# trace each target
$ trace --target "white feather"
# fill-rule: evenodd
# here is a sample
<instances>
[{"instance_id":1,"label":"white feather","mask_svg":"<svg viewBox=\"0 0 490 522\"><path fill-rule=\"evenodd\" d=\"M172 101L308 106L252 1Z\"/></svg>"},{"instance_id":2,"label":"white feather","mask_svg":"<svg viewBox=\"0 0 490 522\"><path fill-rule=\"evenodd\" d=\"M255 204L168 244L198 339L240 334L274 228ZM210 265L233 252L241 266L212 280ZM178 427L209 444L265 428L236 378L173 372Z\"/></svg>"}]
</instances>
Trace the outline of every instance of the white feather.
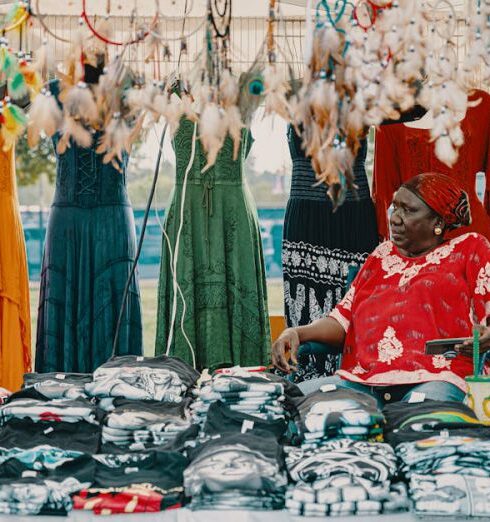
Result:
<instances>
[{"instance_id":1,"label":"white feather","mask_svg":"<svg viewBox=\"0 0 490 522\"><path fill-rule=\"evenodd\" d=\"M33 146L38 143L40 131L44 131L48 137L52 137L61 125L63 116L61 111L53 95L49 93L41 92L33 101L30 108L29 115L28 137L30 145Z\"/></svg>"}]
</instances>

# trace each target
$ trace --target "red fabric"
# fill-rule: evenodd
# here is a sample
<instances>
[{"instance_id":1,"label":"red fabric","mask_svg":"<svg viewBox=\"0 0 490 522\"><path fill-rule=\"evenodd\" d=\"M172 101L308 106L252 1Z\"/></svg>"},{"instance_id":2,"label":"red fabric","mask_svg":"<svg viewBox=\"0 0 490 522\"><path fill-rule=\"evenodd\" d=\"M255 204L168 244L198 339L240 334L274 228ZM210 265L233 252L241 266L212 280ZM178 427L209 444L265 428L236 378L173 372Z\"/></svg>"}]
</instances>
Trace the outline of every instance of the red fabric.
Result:
<instances>
[{"instance_id":1,"label":"red fabric","mask_svg":"<svg viewBox=\"0 0 490 522\"><path fill-rule=\"evenodd\" d=\"M452 360L425 354L425 341L433 339L472 336L472 314L478 323L485 324L490 315L490 243L480 235L472 233L447 241L424 256L413 258L403 257L391 241L384 242L369 256L347 294L330 315L342 325L347 333L341 369L337 372L344 379L375 385L413 384L437 380L449 382L465 390L464 377L473 374L472 358L459 356Z\"/></svg>"},{"instance_id":2,"label":"red fabric","mask_svg":"<svg viewBox=\"0 0 490 522\"><path fill-rule=\"evenodd\" d=\"M152 488L146 485L142 484L116 490L111 488L105 489L98 489L96 488L84 490L73 496L73 508L77 510L89 510L99 515L130 513L135 513L158 512L164 509L176 509L183 505L179 502L166 506L164 504L165 495L157 488Z\"/></svg>"},{"instance_id":3,"label":"red fabric","mask_svg":"<svg viewBox=\"0 0 490 522\"><path fill-rule=\"evenodd\" d=\"M470 101L481 99L481 103L477 107L469 108L461 126L465 139L465 144L460 148L458 160L451 169L436 158L434 144L430 142L429 130L412 128L402 124L382 125L376 133L373 184L373 198L375 203L379 234L386 240L389 236L387 213L394 193L402 183L419 174L430 172L445 174L455 179L469 196L472 219L471 225L459 228L448 233L447 237L452 238L468 232L477 232L490 239L490 95L483 91L478 90L470 97ZM475 174L480 171L486 174L487 184L484 205L478 200L475 190Z\"/></svg>"},{"instance_id":4,"label":"red fabric","mask_svg":"<svg viewBox=\"0 0 490 522\"><path fill-rule=\"evenodd\" d=\"M444 219L446 225L453 227L470 224L471 220L468 197L455 180L446 175L434 173L426 173L415 176L402 185L412 191L428 205L433 210Z\"/></svg>"}]
</instances>

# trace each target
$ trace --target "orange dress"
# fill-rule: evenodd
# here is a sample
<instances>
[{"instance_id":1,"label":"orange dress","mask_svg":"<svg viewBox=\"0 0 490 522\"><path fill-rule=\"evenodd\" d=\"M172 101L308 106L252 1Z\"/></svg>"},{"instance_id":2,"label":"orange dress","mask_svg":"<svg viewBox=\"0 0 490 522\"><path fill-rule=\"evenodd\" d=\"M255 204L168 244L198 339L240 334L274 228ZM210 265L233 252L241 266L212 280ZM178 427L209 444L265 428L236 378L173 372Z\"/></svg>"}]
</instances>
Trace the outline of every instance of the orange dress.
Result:
<instances>
[{"instance_id":1,"label":"orange dress","mask_svg":"<svg viewBox=\"0 0 490 522\"><path fill-rule=\"evenodd\" d=\"M20 216L15 177L14 149L4 153L0 148L0 386L12 391L16 391L21 387L23 374L31 370L31 336L28 277L25 241Z\"/></svg>"}]
</instances>

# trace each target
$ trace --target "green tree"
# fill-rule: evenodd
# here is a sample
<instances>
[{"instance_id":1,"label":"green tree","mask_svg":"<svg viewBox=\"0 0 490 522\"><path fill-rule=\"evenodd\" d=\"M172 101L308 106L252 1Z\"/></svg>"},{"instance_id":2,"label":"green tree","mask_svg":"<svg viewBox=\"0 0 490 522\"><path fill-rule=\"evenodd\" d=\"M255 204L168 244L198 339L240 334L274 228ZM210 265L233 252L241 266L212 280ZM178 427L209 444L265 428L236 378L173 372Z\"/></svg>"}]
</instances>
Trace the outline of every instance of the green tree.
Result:
<instances>
[{"instance_id":1,"label":"green tree","mask_svg":"<svg viewBox=\"0 0 490 522\"><path fill-rule=\"evenodd\" d=\"M38 146L31 148L28 144L26 135L23 135L18 141L16 147L16 170L18 186L27 186L35 184L43 174L47 176L50 184L54 183L56 172L56 159L51 141L50 139L45 137L40 139Z\"/></svg>"}]
</instances>

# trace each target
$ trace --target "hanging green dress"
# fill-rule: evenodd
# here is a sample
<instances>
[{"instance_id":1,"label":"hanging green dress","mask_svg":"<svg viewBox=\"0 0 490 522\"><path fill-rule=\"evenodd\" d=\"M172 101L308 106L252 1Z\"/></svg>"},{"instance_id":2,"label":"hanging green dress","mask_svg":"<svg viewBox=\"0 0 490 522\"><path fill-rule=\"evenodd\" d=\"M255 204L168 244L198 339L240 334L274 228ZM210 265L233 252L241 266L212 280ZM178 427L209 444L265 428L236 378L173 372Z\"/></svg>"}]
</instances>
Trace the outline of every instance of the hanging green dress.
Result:
<instances>
[{"instance_id":1,"label":"hanging green dress","mask_svg":"<svg viewBox=\"0 0 490 522\"><path fill-rule=\"evenodd\" d=\"M177 293L177 305L169 355L177 356L192 364L194 352L197 369L236 365L247 366L269 363L270 335L267 301L265 271L260 233L256 211L250 192L243 179L243 163L250 149L252 139L248 131L244 130L238 159L233 161L233 142L228 136L214 166L204 173L200 172L206 164L206 156L197 137L195 147L195 156L187 178L181 234L178 251L176 278L183 296ZM165 353L171 330L174 290L170 259L176 250L185 175L191 157L194 123L183 119L173 141L176 157L176 184L165 222L165 228L172 251L164 236L163 241L159 288L156 354ZM182 296L185 302L185 315L181 326L184 308Z\"/></svg>"}]
</instances>

